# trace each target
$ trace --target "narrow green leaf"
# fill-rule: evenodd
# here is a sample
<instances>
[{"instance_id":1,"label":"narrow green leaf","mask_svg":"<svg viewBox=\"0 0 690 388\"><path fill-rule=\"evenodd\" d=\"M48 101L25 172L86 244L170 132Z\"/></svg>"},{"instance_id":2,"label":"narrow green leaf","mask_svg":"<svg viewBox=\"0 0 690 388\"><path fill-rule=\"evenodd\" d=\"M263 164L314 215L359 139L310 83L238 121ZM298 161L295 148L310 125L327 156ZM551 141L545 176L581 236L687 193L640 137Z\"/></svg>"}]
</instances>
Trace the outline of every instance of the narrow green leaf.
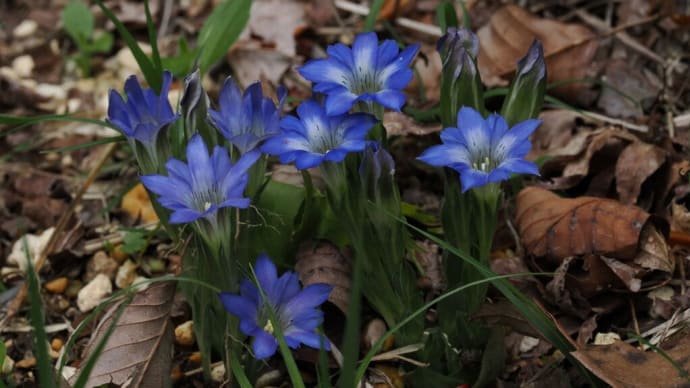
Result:
<instances>
[{"instance_id":1,"label":"narrow green leaf","mask_svg":"<svg viewBox=\"0 0 690 388\"><path fill-rule=\"evenodd\" d=\"M102 0L95 0L97 4L108 18L116 27L118 31L131 51L141 70L148 84L157 94L160 93L162 85L162 72L157 68L154 65L148 57L143 51L133 36L124 25L110 9L106 6L104 4Z\"/></svg>"},{"instance_id":2,"label":"narrow green leaf","mask_svg":"<svg viewBox=\"0 0 690 388\"><path fill-rule=\"evenodd\" d=\"M154 67L162 74L163 71L160 54L158 46L156 30L150 10L149 4L149 0L145 0L144 2L146 18L147 30L149 39L149 43L152 48L152 62Z\"/></svg>"},{"instance_id":3,"label":"narrow green leaf","mask_svg":"<svg viewBox=\"0 0 690 388\"><path fill-rule=\"evenodd\" d=\"M374 0L367 15L365 20L364 31L367 32L375 30L376 23L385 0Z\"/></svg>"},{"instance_id":4,"label":"narrow green leaf","mask_svg":"<svg viewBox=\"0 0 690 388\"><path fill-rule=\"evenodd\" d=\"M251 0L226 0L216 6L214 10L203 25L198 38L198 44L201 49L199 64L202 73L205 73L208 69L225 55L228 50L236 40L248 22L251 5Z\"/></svg>"},{"instance_id":5,"label":"narrow green leaf","mask_svg":"<svg viewBox=\"0 0 690 388\"><path fill-rule=\"evenodd\" d=\"M94 28L94 19L87 5L78 0L71 0L65 7L62 14L63 25L65 30L75 41L80 46L91 38Z\"/></svg>"},{"instance_id":6,"label":"narrow green leaf","mask_svg":"<svg viewBox=\"0 0 690 388\"><path fill-rule=\"evenodd\" d=\"M457 16L454 5L449 1L446 0L439 4L436 10L436 15L438 24L441 29L443 34L445 34L448 28L451 27L458 28L458 21Z\"/></svg>"},{"instance_id":7,"label":"narrow green leaf","mask_svg":"<svg viewBox=\"0 0 690 388\"><path fill-rule=\"evenodd\" d=\"M36 355L40 386L50 388L56 386L55 376L53 374L52 362L48 353L48 341L45 329L43 306L40 292L39 281L31 259L28 254L29 249L25 238L23 241L23 249L26 254L27 266L27 272L29 285L28 289L30 302L30 318L34 334L34 351Z\"/></svg>"}]
</instances>

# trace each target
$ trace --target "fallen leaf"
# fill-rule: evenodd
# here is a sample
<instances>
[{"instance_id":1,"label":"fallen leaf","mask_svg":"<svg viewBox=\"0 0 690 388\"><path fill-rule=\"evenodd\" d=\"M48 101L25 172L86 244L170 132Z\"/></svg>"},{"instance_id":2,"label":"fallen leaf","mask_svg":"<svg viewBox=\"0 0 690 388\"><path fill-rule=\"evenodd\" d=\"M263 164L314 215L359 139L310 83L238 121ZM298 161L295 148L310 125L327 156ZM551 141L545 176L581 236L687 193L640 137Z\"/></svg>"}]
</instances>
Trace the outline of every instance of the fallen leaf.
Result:
<instances>
[{"instance_id":1,"label":"fallen leaf","mask_svg":"<svg viewBox=\"0 0 690 388\"><path fill-rule=\"evenodd\" d=\"M616 163L615 171L616 183L616 189L621 203L629 205L636 203L644 182L662 166L667 161L667 152L657 146L639 141L635 141L626 147L620 154Z\"/></svg>"},{"instance_id":2,"label":"fallen leaf","mask_svg":"<svg viewBox=\"0 0 690 388\"><path fill-rule=\"evenodd\" d=\"M588 254L598 254L611 256L620 259L633 259L638 252L640 233L651 216L638 207L622 205L618 201L594 197L562 198L547 190L535 187L527 187L518 194L516 208L516 223L523 245L530 254L539 257L545 257L559 263L565 257Z\"/></svg>"},{"instance_id":3,"label":"fallen leaf","mask_svg":"<svg viewBox=\"0 0 690 388\"><path fill-rule=\"evenodd\" d=\"M532 143L532 147L527 157L531 161L545 155L552 155L566 146L572 139L575 134L576 128L576 119L579 117L577 112L566 109L556 109L543 111L538 115L542 122L531 136Z\"/></svg>"},{"instance_id":4,"label":"fallen leaf","mask_svg":"<svg viewBox=\"0 0 690 388\"><path fill-rule=\"evenodd\" d=\"M156 222L159 220L146 190L143 185L143 184L139 183L123 196L120 206L128 215L134 219L141 218L141 221L145 224Z\"/></svg>"},{"instance_id":5,"label":"fallen leaf","mask_svg":"<svg viewBox=\"0 0 690 388\"><path fill-rule=\"evenodd\" d=\"M295 269L300 276L300 280L304 286L316 283L323 283L331 285L334 287L327 299L336 306L343 314L347 314L349 289L350 289L350 282L351 264L348 258L340 252L336 246L326 241L307 241L301 245L297 253Z\"/></svg>"},{"instance_id":6,"label":"fallen leaf","mask_svg":"<svg viewBox=\"0 0 690 388\"><path fill-rule=\"evenodd\" d=\"M597 102L597 107L601 108L608 116L624 118L635 118L643 116L644 114L640 103L645 100L654 100L658 94L663 85L658 79L654 79L649 73L643 73L639 66L633 65L629 60L619 59L613 59L608 62L606 66L604 78L608 86L603 88L600 96Z\"/></svg>"},{"instance_id":7,"label":"fallen leaf","mask_svg":"<svg viewBox=\"0 0 690 388\"><path fill-rule=\"evenodd\" d=\"M688 382L687 378L680 375L679 371L674 364L663 356L654 352L641 350L621 341L608 345L589 345L570 354L576 358L588 369L612 387L680 387L687 386ZM690 368L690 339L687 335L677 336L678 342L670 349L664 352L683 370L686 375Z\"/></svg>"},{"instance_id":8,"label":"fallen leaf","mask_svg":"<svg viewBox=\"0 0 690 388\"><path fill-rule=\"evenodd\" d=\"M401 112L384 112L383 124L386 130L388 136L408 136L406 135L423 136L438 132L442 129L440 125L432 124L425 125L418 123L411 117Z\"/></svg>"},{"instance_id":9,"label":"fallen leaf","mask_svg":"<svg viewBox=\"0 0 690 388\"><path fill-rule=\"evenodd\" d=\"M250 36L261 39L264 46L271 45L278 52L289 58L295 57L296 52L294 32L306 25L305 14L305 6L303 2L292 0L256 0L252 2L249 20L247 26L240 37L240 39L245 39Z\"/></svg>"},{"instance_id":10,"label":"fallen leaf","mask_svg":"<svg viewBox=\"0 0 690 388\"><path fill-rule=\"evenodd\" d=\"M481 45L478 60L478 64L484 83L490 86L504 86L508 83L503 77L512 75L517 61L525 55L535 38L542 41L548 72L548 82L553 82L585 78L595 75L594 56L598 47L598 42L592 38L594 34L587 28L578 24L569 24L552 20L542 19L515 5L506 5L493 14L488 24L480 28L477 34ZM590 89L591 84L581 83L574 83L560 86L549 91L586 106L595 96Z\"/></svg>"},{"instance_id":11,"label":"fallen leaf","mask_svg":"<svg viewBox=\"0 0 690 388\"><path fill-rule=\"evenodd\" d=\"M118 386L147 387L171 385L170 374L173 352L173 333L170 316L175 290L175 283L171 282L156 283L134 296L130 304L124 306L120 318L117 322L113 321L124 300L110 307L96 328L84 352L85 359L91 355L97 345L103 340L111 325L115 326L92 370L86 386L93 387L110 384L114 384ZM74 384L78 375L76 373L69 383Z\"/></svg>"}]
</instances>

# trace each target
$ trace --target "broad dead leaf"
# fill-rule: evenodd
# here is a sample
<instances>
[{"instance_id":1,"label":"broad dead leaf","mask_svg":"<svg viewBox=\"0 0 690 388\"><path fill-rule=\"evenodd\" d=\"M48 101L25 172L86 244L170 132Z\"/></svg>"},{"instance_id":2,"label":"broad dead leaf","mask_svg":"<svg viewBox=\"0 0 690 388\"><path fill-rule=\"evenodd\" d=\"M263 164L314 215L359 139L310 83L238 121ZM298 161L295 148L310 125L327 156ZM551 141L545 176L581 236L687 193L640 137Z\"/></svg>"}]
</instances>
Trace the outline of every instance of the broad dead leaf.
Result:
<instances>
[{"instance_id":1,"label":"broad dead leaf","mask_svg":"<svg viewBox=\"0 0 690 388\"><path fill-rule=\"evenodd\" d=\"M608 345L590 345L572 353L584 366L612 387L683 387L688 385L687 377L683 377L671 361L654 352L641 350L621 341ZM668 348L663 351L687 374L690 369L690 337L686 335L675 335L676 341Z\"/></svg>"},{"instance_id":2,"label":"broad dead leaf","mask_svg":"<svg viewBox=\"0 0 690 388\"><path fill-rule=\"evenodd\" d=\"M594 75L589 73L594 71L592 64L598 45L597 41L592 39L593 33L587 28L581 25L564 23L540 18L515 5L506 5L493 14L488 24L479 29L478 35L481 46L478 62L483 81L490 86L504 85L508 83L503 77L511 76L519 59L524 56L534 39L542 40L548 71L548 82L579 79ZM588 92L589 84L570 84L561 86L553 90L556 94L566 97L570 100L585 103L593 97Z\"/></svg>"},{"instance_id":3,"label":"broad dead leaf","mask_svg":"<svg viewBox=\"0 0 690 388\"><path fill-rule=\"evenodd\" d=\"M159 221L148 194L142 183L139 183L123 196L120 207L131 217L134 219L140 219L145 224Z\"/></svg>"},{"instance_id":4,"label":"broad dead leaf","mask_svg":"<svg viewBox=\"0 0 690 388\"><path fill-rule=\"evenodd\" d=\"M641 191L643 183L663 165L667 159L667 152L657 146L650 144L637 141L627 146L620 154L615 168L616 186L620 201L624 204L632 205L636 202Z\"/></svg>"},{"instance_id":5,"label":"broad dead leaf","mask_svg":"<svg viewBox=\"0 0 690 388\"><path fill-rule=\"evenodd\" d=\"M599 254L612 256L621 259L633 259L638 252L640 234L651 215L636 207L623 205L616 201L597 197L562 198L547 190L535 187L527 187L518 194L517 201L516 218L518 230L525 248L532 255L549 258L558 263L565 257L588 254Z\"/></svg>"},{"instance_id":6,"label":"broad dead leaf","mask_svg":"<svg viewBox=\"0 0 690 388\"><path fill-rule=\"evenodd\" d=\"M173 331L170 319L170 315L174 297L175 284L171 282L153 284L145 290L135 295L130 304L125 307L94 367L86 385L90 387L112 384L123 387L159 387L171 385L170 374L173 352ZM100 342L113 323L117 311L121 302L111 307L99 323L84 353L84 359L90 356L92 351ZM76 373L69 383L74 384L78 375Z\"/></svg>"},{"instance_id":7,"label":"broad dead leaf","mask_svg":"<svg viewBox=\"0 0 690 388\"><path fill-rule=\"evenodd\" d=\"M326 241L307 241L301 245L297 255L295 270L299 274L300 280L304 286L316 283L323 283L331 285L334 287L329 296L328 300L340 309L343 314L347 314L350 282L351 265L349 259L339 251L337 247Z\"/></svg>"}]
</instances>

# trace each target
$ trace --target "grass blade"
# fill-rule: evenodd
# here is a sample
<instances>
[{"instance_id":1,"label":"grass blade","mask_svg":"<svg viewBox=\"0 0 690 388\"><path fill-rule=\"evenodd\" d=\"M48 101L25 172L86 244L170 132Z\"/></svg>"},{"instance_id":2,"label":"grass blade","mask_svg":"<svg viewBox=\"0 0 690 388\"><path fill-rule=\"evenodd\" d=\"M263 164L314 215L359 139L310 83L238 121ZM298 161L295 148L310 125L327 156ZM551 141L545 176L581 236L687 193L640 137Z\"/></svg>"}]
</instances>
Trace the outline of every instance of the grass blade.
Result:
<instances>
[{"instance_id":1,"label":"grass blade","mask_svg":"<svg viewBox=\"0 0 690 388\"><path fill-rule=\"evenodd\" d=\"M385 0L374 0L366 17L363 32L369 32L374 30L376 23Z\"/></svg>"},{"instance_id":2,"label":"grass blade","mask_svg":"<svg viewBox=\"0 0 690 388\"><path fill-rule=\"evenodd\" d=\"M152 59L153 67L162 73L163 69L159 49L157 43L157 34L153 20L150 10L149 4L149 0L145 0L144 2L146 18L147 30L149 39L149 43L152 48Z\"/></svg>"},{"instance_id":3,"label":"grass blade","mask_svg":"<svg viewBox=\"0 0 690 388\"><path fill-rule=\"evenodd\" d=\"M201 53L199 59L199 66L202 73L204 73L214 64L223 57L231 46L236 40L248 22L251 5L251 0L226 0L218 5L205 22L199 34L198 41L198 45L201 49Z\"/></svg>"}]
</instances>

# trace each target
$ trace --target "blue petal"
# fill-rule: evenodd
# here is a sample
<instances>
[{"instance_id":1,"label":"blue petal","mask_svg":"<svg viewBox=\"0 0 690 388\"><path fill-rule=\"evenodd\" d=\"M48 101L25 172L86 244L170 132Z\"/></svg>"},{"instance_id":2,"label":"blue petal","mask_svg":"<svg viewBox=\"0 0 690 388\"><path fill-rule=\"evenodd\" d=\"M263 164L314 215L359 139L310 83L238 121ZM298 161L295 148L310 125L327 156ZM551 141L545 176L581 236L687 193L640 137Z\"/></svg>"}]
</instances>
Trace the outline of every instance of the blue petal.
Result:
<instances>
[{"instance_id":1,"label":"blue petal","mask_svg":"<svg viewBox=\"0 0 690 388\"><path fill-rule=\"evenodd\" d=\"M252 201L248 198L229 198L221 203L218 207L218 208L227 207L232 207L241 209L245 209L248 208Z\"/></svg>"},{"instance_id":2,"label":"blue petal","mask_svg":"<svg viewBox=\"0 0 690 388\"><path fill-rule=\"evenodd\" d=\"M454 127L448 127L443 130L440 135L442 142L448 145L454 145L454 146L458 145L466 147L467 145L464 137L459 129Z\"/></svg>"},{"instance_id":3,"label":"blue petal","mask_svg":"<svg viewBox=\"0 0 690 388\"><path fill-rule=\"evenodd\" d=\"M368 74L374 76L376 71L378 48L378 39L375 32L368 32L366 33L362 33L356 36L352 46L352 51L355 67L354 71L358 72L360 76Z\"/></svg>"},{"instance_id":4,"label":"blue petal","mask_svg":"<svg viewBox=\"0 0 690 388\"><path fill-rule=\"evenodd\" d=\"M242 333L248 336L254 336L258 334L258 333L263 330L252 320L245 319L241 320L239 326Z\"/></svg>"},{"instance_id":5,"label":"blue petal","mask_svg":"<svg viewBox=\"0 0 690 388\"><path fill-rule=\"evenodd\" d=\"M202 213L193 209L185 208L183 209L179 209L172 213L170 217L170 223L173 224L190 223L199 219L202 215Z\"/></svg>"},{"instance_id":6,"label":"blue petal","mask_svg":"<svg viewBox=\"0 0 690 388\"><path fill-rule=\"evenodd\" d=\"M218 293L218 295L225 309L230 313L243 320L249 320L256 321L257 317L257 312L258 306L251 300L247 298L229 293L225 292Z\"/></svg>"},{"instance_id":7,"label":"blue petal","mask_svg":"<svg viewBox=\"0 0 690 388\"><path fill-rule=\"evenodd\" d=\"M516 125L504 134L497 142L494 149L494 154L497 160L502 160L512 153L513 149L525 141L536 129L540 124L542 120L530 120L524 121Z\"/></svg>"},{"instance_id":8,"label":"blue petal","mask_svg":"<svg viewBox=\"0 0 690 388\"><path fill-rule=\"evenodd\" d=\"M339 91L328 94L325 105L326 112L329 116L340 115L345 113L349 111L352 107L357 98L358 97L347 89L340 89Z\"/></svg>"},{"instance_id":9,"label":"blue petal","mask_svg":"<svg viewBox=\"0 0 690 388\"><path fill-rule=\"evenodd\" d=\"M341 43L336 43L327 47L327 53L330 59L336 60L347 67L351 71L354 67L354 61L351 49L347 46Z\"/></svg>"},{"instance_id":10,"label":"blue petal","mask_svg":"<svg viewBox=\"0 0 690 388\"><path fill-rule=\"evenodd\" d=\"M170 158L166 163L166 168L170 177L176 179L185 183L185 187L187 190L191 190L191 186L192 180L190 172L188 166L183 162L179 160L174 158Z\"/></svg>"},{"instance_id":11,"label":"blue petal","mask_svg":"<svg viewBox=\"0 0 690 388\"><path fill-rule=\"evenodd\" d=\"M399 50L397 43L394 40L389 39L385 40L378 46L377 61L376 67L379 71L385 67L398 56Z\"/></svg>"},{"instance_id":12,"label":"blue petal","mask_svg":"<svg viewBox=\"0 0 690 388\"><path fill-rule=\"evenodd\" d=\"M486 122L483 118L480 113L473 109L468 107L462 107L458 114L458 128L461 134L464 138L469 151L473 154L488 154L490 149L491 142L489 130Z\"/></svg>"},{"instance_id":13,"label":"blue petal","mask_svg":"<svg viewBox=\"0 0 690 388\"><path fill-rule=\"evenodd\" d=\"M322 346L326 351L330 351L330 342L324 337L316 333L302 330L295 330L286 335L286 339L289 337L294 341L319 350Z\"/></svg>"},{"instance_id":14,"label":"blue petal","mask_svg":"<svg viewBox=\"0 0 690 388\"><path fill-rule=\"evenodd\" d=\"M324 315L322 311L316 308L314 308L304 311L302 311L300 315L293 314L290 310L290 314L292 326L303 330L307 330L311 331L315 329L322 324L324 319Z\"/></svg>"},{"instance_id":15,"label":"blue petal","mask_svg":"<svg viewBox=\"0 0 690 388\"><path fill-rule=\"evenodd\" d=\"M140 177L141 180L145 187L151 191L159 195L164 195L175 189L174 187L171 187L169 178L161 175L145 175Z\"/></svg>"},{"instance_id":16,"label":"blue petal","mask_svg":"<svg viewBox=\"0 0 690 388\"><path fill-rule=\"evenodd\" d=\"M477 170L471 169L465 169L460 175L460 179L463 193L470 189L475 187L479 187L483 186L487 184L488 174Z\"/></svg>"},{"instance_id":17,"label":"blue petal","mask_svg":"<svg viewBox=\"0 0 690 388\"><path fill-rule=\"evenodd\" d=\"M255 358L259 360L267 358L273 356L277 350L278 344L276 340L273 336L263 330L255 336L252 346L254 353Z\"/></svg>"},{"instance_id":18,"label":"blue petal","mask_svg":"<svg viewBox=\"0 0 690 388\"><path fill-rule=\"evenodd\" d=\"M227 77L224 82L223 86L219 95L219 103L221 112L225 112L229 114L237 114L240 106L241 106L241 92L239 88L231 77Z\"/></svg>"},{"instance_id":19,"label":"blue petal","mask_svg":"<svg viewBox=\"0 0 690 388\"><path fill-rule=\"evenodd\" d=\"M374 93L374 100L381 105L394 110L399 111L404 104L406 99L405 95L401 91L391 89L387 89Z\"/></svg>"},{"instance_id":20,"label":"blue petal","mask_svg":"<svg viewBox=\"0 0 690 388\"><path fill-rule=\"evenodd\" d=\"M307 286L288 302L286 309L291 312L292 316L297 317L304 314L309 310L313 309L326 301L333 288L331 285L318 283Z\"/></svg>"},{"instance_id":21,"label":"blue petal","mask_svg":"<svg viewBox=\"0 0 690 388\"><path fill-rule=\"evenodd\" d=\"M297 156L295 162L295 167L299 170L303 170L318 166L322 162L324 157L322 154L318 154L310 152L304 152Z\"/></svg>"},{"instance_id":22,"label":"blue petal","mask_svg":"<svg viewBox=\"0 0 690 388\"><path fill-rule=\"evenodd\" d=\"M314 100L308 100L301 103L297 108L297 112L306 130L306 136L310 142L328 135L327 133L330 127L328 117L323 107Z\"/></svg>"},{"instance_id":23,"label":"blue petal","mask_svg":"<svg viewBox=\"0 0 690 388\"><path fill-rule=\"evenodd\" d=\"M304 78L314 83L325 82L330 82L345 85L350 82L351 74L349 69L343 64L338 61L336 61L325 59L315 59L308 62L297 70Z\"/></svg>"},{"instance_id":24,"label":"blue petal","mask_svg":"<svg viewBox=\"0 0 690 388\"><path fill-rule=\"evenodd\" d=\"M284 131L290 131L306 135L306 129L301 121L297 117L293 116L285 116L280 122L280 128Z\"/></svg>"},{"instance_id":25,"label":"blue petal","mask_svg":"<svg viewBox=\"0 0 690 388\"><path fill-rule=\"evenodd\" d=\"M275 301L278 306L281 306L296 295L300 291L299 278L297 274L291 271L288 271L279 277L272 291L273 293L268 299Z\"/></svg>"},{"instance_id":26,"label":"blue petal","mask_svg":"<svg viewBox=\"0 0 690 388\"><path fill-rule=\"evenodd\" d=\"M538 166L532 162L521 158L513 158L505 160L500 164L499 168L504 169L513 173L523 174L540 175L539 172Z\"/></svg>"},{"instance_id":27,"label":"blue petal","mask_svg":"<svg viewBox=\"0 0 690 388\"><path fill-rule=\"evenodd\" d=\"M277 270L274 264L269 257L265 254L261 254L257 259L254 268L255 273L259 284L266 294L269 295L271 294L271 290L274 284L277 280Z\"/></svg>"},{"instance_id":28,"label":"blue petal","mask_svg":"<svg viewBox=\"0 0 690 388\"><path fill-rule=\"evenodd\" d=\"M490 130L491 134L491 146L494 150L498 143L506 133L508 130L508 125L506 121L500 115L496 114L491 114L487 120L487 124Z\"/></svg>"},{"instance_id":29,"label":"blue petal","mask_svg":"<svg viewBox=\"0 0 690 388\"><path fill-rule=\"evenodd\" d=\"M330 150L323 156L323 160L325 161L337 163L342 161L347 155L348 151L339 147L338 148ZM364 149L364 146L361 148Z\"/></svg>"},{"instance_id":30,"label":"blue petal","mask_svg":"<svg viewBox=\"0 0 690 388\"><path fill-rule=\"evenodd\" d=\"M219 146L215 146L212 153L211 158L211 164L214 170L214 181L218 182L222 180L231 168L232 164L226 148Z\"/></svg>"},{"instance_id":31,"label":"blue petal","mask_svg":"<svg viewBox=\"0 0 690 388\"><path fill-rule=\"evenodd\" d=\"M214 169L209 156L207 147L202 137L198 133L191 138L186 150L187 160L192 180L192 186L194 190L205 190L211 187L214 183Z\"/></svg>"},{"instance_id":32,"label":"blue petal","mask_svg":"<svg viewBox=\"0 0 690 388\"><path fill-rule=\"evenodd\" d=\"M470 154L467 149L461 146L453 145L439 145L433 146L424 151L417 159L421 160L430 165L439 167L448 166L455 164L465 164L469 166L472 163Z\"/></svg>"},{"instance_id":33,"label":"blue petal","mask_svg":"<svg viewBox=\"0 0 690 388\"><path fill-rule=\"evenodd\" d=\"M240 292L242 296L250 300L258 306L260 302L260 294L258 289L255 284L244 278L240 283Z\"/></svg>"}]
</instances>

